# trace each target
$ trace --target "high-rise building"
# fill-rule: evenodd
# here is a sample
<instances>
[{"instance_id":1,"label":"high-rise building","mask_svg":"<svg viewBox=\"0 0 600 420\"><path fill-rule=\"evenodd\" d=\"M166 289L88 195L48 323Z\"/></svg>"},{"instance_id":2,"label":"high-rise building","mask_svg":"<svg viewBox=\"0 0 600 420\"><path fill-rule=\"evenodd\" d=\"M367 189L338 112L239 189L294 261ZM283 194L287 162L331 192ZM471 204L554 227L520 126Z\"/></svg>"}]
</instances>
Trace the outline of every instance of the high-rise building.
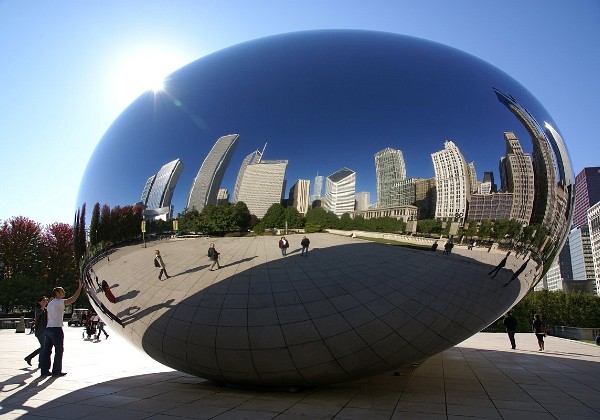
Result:
<instances>
[{"instance_id":1,"label":"high-rise building","mask_svg":"<svg viewBox=\"0 0 600 420\"><path fill-rule=\"evenodd\" d=\"M162 166L156 175L150 177L146 182L142 196L142 203L145 205L144 216L147 220L155 219L169 220L172 215L172 208L171 203L173 192L184 166L180 160L176 159Z\"/></svg>"},{"instance_id":2,"label":"high-rise building","mask_svg":"<svg viewBox=\"0 0 600 420\"><path fill-rule=\"evenodd\" d=\"M235 184L232 198L232 202L235 203L240 200L238 198L240 186L247 166L253 164L260 163L262 156L262 152L257 150L245 157L239 169Z\"/></svg>"},{"instance_id":3,"label":"high-rise building","mask_svg":"<svg viewBox=\"0 0 600 420\"><path fill-rule=\"evenodd\" d=\"M398 189L399 183L406 179L406 170L402 152L388 147L378 152L374 155L375 159L377 186L377 207L385 207L396 206L400 204L400 199Z\"/></svg>"},{"instance_id":4,"label":"high-rise building","mask_svg":"<svg viewBox=\"0 0 600 420\"><path fill-rule=\"evenodd\" d=\"M595 278L593 257L591 245L590 232L587 223L585 225L572 229L569 235L568 239L570 251L571 261L573 280L582 281L591 280Z\"/></svg>"},{"instance_id":5,"label":"high-rise building","mask_svg":"<svg viewBox=\"0 0 600 420\"><path fill-rule=\"evenodd\" d=\"M356 211L363 211L368 209L370 205L370 192L358 192L355 196L356 205L355 208Z\"/></svg>"},{"instance_id":6,"label":"high-rise building","mask_svg":"<svg viewBox=\"0 0 600 420\"><path fill-rule=\"evenodd\" d=\"M314 182L313 189L313 193L311 197L311 202L312 202L320 198L324 197L325 193L324 189L325 183L325 178L326 177L317 175Z\"/></svg>"},{"instance_id":7,"label":"high-rise building","mask_svg":"<svg viewBox=\"0 0 600 420\"><path fill-rule=\"evenodd\" d=\"M472 193L476 193L478 192L479 184L477 177L474 161L472 161L468 163L467 167L470 183L471 194Z\"/></svg>"},{"instance_id":8,"label":"high-rise building","mask_svg":"<svg viewBox=\"0 0 600 420\"><path fill-rule=\"evenodd\" d=\"M578 173L575 179L575 201L573 219L573 227L579 227L587 223L587 212L589 208L600 201L600 167L586 167Z\"/></svg>"},{"instance_id":9,"label":"high-rise building","mask_svg":"<svg viewBox=\"0 0 600 420\"><path fill-rule=\"evenodd\" d=\"M228 189L222 188L223 189L219 189L217 196L217 204L219 204L224 203L229 201L229 194Z\"/></svg>"},{"instance_id":10,"label":"high-rise building","mask_svg":"<svg viewBox=\"0 0 600 420\"><path fill-rule=\"evenodd\" d=\"M355 190L356 176L355 172L347 168L343 168L328 176L326 179L325 206L326 210L331 211L339 217L340 216L345 213L350 213L354 211Z\"/></svg>"},{"instance_id":11,"label":"high-rise building","mask_svg":"<svg viewBox=\"0 0 600 420\"><path fill-rule=\"evenodd\" d=\"M437 195L435 218L444 221L457 221L462 222L466 216L467 210L467 202L470 197L470 187L469 183L467 165L463 156L459 149L452 141L446 140L444 144L444 150L439 151L431 154L433 163L436 181Z\"/></svg>"},{"instance_id":12,"label":"high-rise building","mask_svg":"<svg viewBox=\"0 0 600 420\"><path fill-rule=\"evenodd\" d=\"M594 279L595 285L594 289L596 295L600 295L600 201L590 207L587 213L592 259L594 267Z\"/></svg>"},{"instance_id":13,"label":"high-rise building","mask_svg":"<svg viewBox=\"0 0 600 420\"><path fill-rule=\"evenodd\" d=\"M283 196L285 185L285 174L288 162L287 160L261 160L260 163L248 164L243 174L238 194L238 201L245 202L250 212L259 218L264 216L270 206L277 203L281 203Z\"/></svg>"},{"instance_id":14,"label":"high-rise building","mask_svg":"<svg viewBox=\"0 0 600 420\"><path fill-rule=\"evenodd\" d=\"M534 172L530 154L524 152L518 139L513 132L505 132L504 136L506 143L506 156L500 159L501 190L512 193L513 197L512 206L509 219L514 219L519 221L525 225L529 225L532 216L534 201Z\"/></svg>"},{"instance_id":15,"label":"high-rise building","mask_svg":"<svg viewBox=\"0 0 600 420\"><path fill-rule=\"evenodd\" d=\"M514 196L512 193L502 192L497 193L479 194L471 194L469 201L468 220L473 221L481 222L484 220L494 220L509 219Z\"/></svg>"},{"instance_id":16,"label":"high-rise building","mask_svg":"<svg viewBox=\"0 0 600 420\"><path fill-rule=\"evenodd\" d=\"M299 179L292 187L289 192L289 201L292 206L297 209L299 213L305 215L310 207L309 195L310 187L310 180Z\"/></svg>"},{"instance_id":17,"label":"high-rise building","mask_svg":"<svg viewBox=\"0 0 600 420\"><path fill-rule=\"evenodd\" d=\"M190 192L187 204L188 209L194 208L200 212L208 204L217 205L217 194L228 164L238 143L239 134L230 134L219 138L215 143L203 162L193 183Z\"/></svg>"},{"instance_id":18,"label":"high-rise building","mask_svg":"<svg viewBox=\"0 0 600 420\"><path fill-rule=\"evenodd\" d=\"M436 190L436 182L434 177L429 179L418 178L415 183L415 205L418 209L418 219L432 219L435 217L436 199L437 195Z\"/></svg>"},{"instance_id":19,"label":"high-rise building","mask_svg":"<svg viewBox=\"0 0 600 420\"><path fill-rule=\"evenodd\" d=\"M416 199L416 186L417 178L408 178L410 179L405 179L398 182L398 205L402 206L407 205L415 205Z\"/></svg>"}]
</instances>

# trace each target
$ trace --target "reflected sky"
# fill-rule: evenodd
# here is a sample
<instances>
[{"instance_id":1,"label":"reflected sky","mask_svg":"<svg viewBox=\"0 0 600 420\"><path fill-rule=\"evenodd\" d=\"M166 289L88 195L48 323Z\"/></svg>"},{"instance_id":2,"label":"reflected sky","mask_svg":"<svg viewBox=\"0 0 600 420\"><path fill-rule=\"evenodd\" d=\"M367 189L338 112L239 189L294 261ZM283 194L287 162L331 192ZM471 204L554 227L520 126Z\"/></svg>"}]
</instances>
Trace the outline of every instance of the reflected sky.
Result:
<instances>
[{"instance_id":1,"label":"reflected sky","mask_svg":"<svg viewBox=\"0 0 600 420\"><path fill-rule=\"evenodd\" d=\"M317 174L328 176L344 166L356 171L356 191L370 191L372 202L376 202L375 153L387 147L403 150L407 177L434 177L431 153L444 149L444 140L452 140L468 162L474 161L478 179L491 170L496 180L500 179L498 164L506 149L503 132L513 131L526 152L532 153L532 142L525 128L498 99L494 88L511 95L541 123L548 122L556 127L548 113L528 91L507 75L475 57L436 43L394 34L359 31L331 31L327 30L280 35L241 44L207 56L180 69L168 78L163 91L145 93L125 110L109 129L97 147L89 163L80 189L78 204L100 202L115 206L139 202L146 180L170 160L181 159L185 167L173 195L175 214L183 210L193 181L205 157L219 137L233 133L241 135L220 187L232 192L242 160L250 153L268 143L263 159L285 159L289 160L286 175L288 189L298 179L310 179L312 184Z\"/></svg>"}]
</instances>

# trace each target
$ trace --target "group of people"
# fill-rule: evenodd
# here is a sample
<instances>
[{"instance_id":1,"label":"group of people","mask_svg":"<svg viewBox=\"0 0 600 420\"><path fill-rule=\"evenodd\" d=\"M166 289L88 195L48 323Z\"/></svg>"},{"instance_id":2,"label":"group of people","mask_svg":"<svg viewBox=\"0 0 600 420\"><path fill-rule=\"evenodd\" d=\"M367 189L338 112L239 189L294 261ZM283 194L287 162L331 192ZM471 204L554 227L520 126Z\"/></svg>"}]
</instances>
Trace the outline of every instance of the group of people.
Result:
<instances>
[{"instance_id":1,"label":"group of people","mask_svg":"<svg viewBox=\"0 0 600 420\"><path fill-rule=\"evenodd\" d=\"M535 314L533 318L532 324L531 328L536 337L539 349L539 351L545 350L545 345L544 338L546 335L546 327L539 314ZM517 320L512 313L512 311L508 311L507 314L503 320L504 325L510 341L512 349L516 349L516 345L515 336L517 324Z\"/></svg>"},{"instance_id":2,"label":"group of people","mask_svg":"<svg viewBox=\"0 0 600 420\"><path fill-rule=\"evenodd\" d=\"M23 359L31 366L33 358L38 355L39 368L41 377L50 376L58 377L66 375L62 370L62 362L64 350L64 344L63 319L65 311L65 307L74 303L80 295L82 287L81 281L79 279L77 291L70 298L65 298L66 294L62 287L55 287L53 290L53 298L49 299L44 296L39 299L36 305L34 313L35 319L35 326L34 333L39 342L40 347ZM50 359L54 348L54 357L53 361Z\"/></svg>"},{"instance_id":3,"label":"group of people","mask_svg":"<svg viewBox=\"0 0 600 420\"><path fill-rule=\"evenodd\" d=\"M154 265L155 267L160 269L158 276L158 280L162 280L163 274L168 280L171 276L167 274L166 265L159 250L155 250ZM218 269L222 269L219 263L219 258L220 254L216 249L214 243L211 243L207 253L208 258L211 260L210 271L215 271L215 265ZM278 245L281 251L281 256L286 256L290 244L286 237L282 236L279 241ZM305 235L300 243L302 248L301 251L301 256L308 257L308 253L310 241Z\"/></svg>"},{"instance_id":4,"label":"group of people","mask_svg":"<svg viewBox=\"0 0 600 420\"><path fill-rule=\"evenodd\" d=\"M104 329L105 324L102 320L96 313L96 312L91 309L86 313L85 326L85 330L82 336L86 336L87 334L87 339L91 341L91 337L94 337L94 341L100 341L100 334L104 333L106 339L108 339L109 335Z\"/></svg>"}]
</instances>

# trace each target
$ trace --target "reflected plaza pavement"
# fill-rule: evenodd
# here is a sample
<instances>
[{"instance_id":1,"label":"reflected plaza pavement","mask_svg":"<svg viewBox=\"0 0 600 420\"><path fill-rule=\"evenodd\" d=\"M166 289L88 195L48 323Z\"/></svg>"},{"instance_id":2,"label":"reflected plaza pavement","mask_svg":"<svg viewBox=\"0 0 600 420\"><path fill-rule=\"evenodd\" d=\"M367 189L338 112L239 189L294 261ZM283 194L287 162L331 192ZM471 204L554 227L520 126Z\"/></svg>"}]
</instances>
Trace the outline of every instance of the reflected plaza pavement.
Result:
<instances>
[{"instance_id":1,"label":"reflected plaza pavement","mask_svg":"<svg viewBox=\"0 0 600 420\"><path fill-rule=\"evenodd\" d=\"M600 419L600 349L593 345L551 337L547 337L547 352L538 352L534 334L517 334L517 350L511 350L506 334L479 333L456 346L432 357L417 367L409 367L365 379L329 386L300 389L296 392L285 392L266 389L227 387L165 367L143 354L114 334L107 340L95 343L82 339L82 328L66 327L64 368L68 375L62 378L40 378L38 370L26 365L22 358L38 343L31 334L15 334L13 330L0 330L0 419L28 418L145 419L336 419L454 419L463 418L546 419Z\"/></svg>"}]
</instances>

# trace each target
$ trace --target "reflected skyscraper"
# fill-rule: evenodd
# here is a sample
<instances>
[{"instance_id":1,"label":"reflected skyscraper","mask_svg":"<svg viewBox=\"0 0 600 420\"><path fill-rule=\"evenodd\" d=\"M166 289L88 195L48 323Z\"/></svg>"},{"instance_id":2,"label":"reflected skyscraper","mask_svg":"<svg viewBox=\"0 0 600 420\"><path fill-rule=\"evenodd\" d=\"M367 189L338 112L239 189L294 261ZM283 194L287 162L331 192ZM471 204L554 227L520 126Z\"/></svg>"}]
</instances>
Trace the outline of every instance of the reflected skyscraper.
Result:
<instances>
[{"instance_id":1,"label":"reflected skyscraper","mask_svg":"<svg viewBox=\"0 0 600 420\"><path fill-rule=\"evenodd\" d=\"M248 165L260 163L264 150L263 148L263 152L257 150L251 153L244 159L238 172L232 198L232 202L236 203L238 200L239 191L244 174L246 169Z\"/></svg>"},{"instance_id":2,"label":"reflected skyscraper","mask_svg":"<svg viewBox=\"0 0 600 420\"><path fill-rule=\"evenodd\" d=\"M478 192L479 184L477 177L474 161L472 161L468 163L467 168L469 176L470 186L470 192L472 193L476 193Z\"/></svg>"},{"instance_id":3,"label":"reflected skyscraper","mask_svg":"<svg viewBox=\"0 0 600 420\"><path fill-rule=\"evenodd\" d=\"M526 225L530 223L534 202L534 172L530 154L524 152L518 139L513 132L505 132L504 136L506 144L506 156L501 158L500 163L501 185L501 190L507 192L513 193L512 207L510 211L510 219L515 219Z\"/></svg>"},{"instance_id":4,"label":"reflected skyscraper","mask_svg":"<svg viewBox=\"0 0 600 420\"><path fill-rule=\"evenodd\" d=\"M592 259L594 267L595 285L595 294L600 296L600 201L591 206L587 212Z\"/></svg>"},{"instance_id":5,"label":"reflected skyscraper","mask_svg":"<svg viewBox=\"0 0 600 420\"><path fill-rule=\"evenodd\" d=\"M368 210L370 203L370 193L368 192L359 192L355 194L356 206L355 210L358 211Z\"/></svg>"},{"instance_id":6,"label":"reflected skyscraper","mask_svg":"<svg viewBox=\"0 0 600 420\"><path fill-rule=\"evenodd\" d=\"M436 182L434 177L425 179L421 178L417 179L415 183L415 205L418 209L418 219L433 219L435 216L436 200L437 196L436 189Z\"/></svg>"},{"instance_id":7,"label":"reflected skyscraper","mask_svg":"<svg viewBox=\"0 0 600 420\"><path fill-rule=\"evenodd\" d=\"M271 205L281 202L283 195L285 184L285 174L288 162L287 160L262 160L258 163L248 164L245 169L240 184L237 200L246 203L250 213L260 218L264 216Z\"/></svg>"},{"instance_id":8,"label":"reflected skyscraper","mask_svg":"<svg viewBox=\"0 0 600 420\"><path fill-rule=\"evenodd\" d=\"M324 190L325 178L326 177L317 175L315 178L313 189L313 193L311 197L311 202L316 200L322 197L324 197Z\"/></svg>"},{"instance_id":9,"label":"reflected skyscraper","mask_svg":"<svg viewBox=\"0 0 600 420\"><path fill-rule=\"evenodd\" d=\"M180 175L184 167L181 160L177 159L162 166L158 173L147 180L142 195L142 202L145 206L144 217L148 219L160 219L167 220L171 218L172 214L171 201L173 193Z\"/></svg>"},{"instance_id":10,"label":"reflected skyscraper","mask_svg":"<svg viewBox=\"0 0 600 420\"><path fill-rule=\"evenodd\" d=\"M402 152L388 147L378 152L374 155L376 168L377 190L377 207L385 207L396 206L400 204L400 200L398 188L400 182L406 179L406 168Z\"/></svg>"},{"instance_id":11,"label":"reflected skyscraper","mask_svg":"<svg viewBox=\"0 0 600 420\"><path fill-rule=\"evenodd\" d=\"M310 185L310 180L299 179L292 187L289 192L289 201L293 207L297 209L299 213L305 215L310 207L309 197Z\"/></svg>"},{"instance_id":12,"label":"reflected skyscraper","mask_svg":"<svg viewBox=\"0 0 600 420\"><path fill-rule=\"evenodd\" d=\"M467 165L463 156L458 147L451 140L446 140L444 144L444 150L439 151L431 154L433 163L436 181L437 195L435 218L444 221L449 221L465 219L467 211L467 202L470 197L470 190Z\"/></svg>"},{"instance_id":13,"label":"reflected skyscraper","mask_svg":"<svg viewBox=\"0 0 600 420\"><path fill-rule=\"evenodd\" d=\"M579 227L587 224L587 212L589 208L600 201L600 167L586 167L577 174L575 184L575 202L573 218L573 227Z\"/></svg>"},{"instance_id":14,"label":"reflected skyscraper","mask_svg":"<svg viewBox=\"0 0 600 420\"><path fill-rule=\"evenodd\" d=\"M331 211L339 217L343 214L354 211L355 191L356 176L355 172L347 168L342 168L326 178L325 208L329 211Z\"/></svg>"},{"instance_id":15,"label":"reflected skyscraper","mask_svg":"<svg viewBox=\"0 0 600 420\"><path fill-rule=\"evenodd\" d=\"M228 164L238 143L239 134L230 134L219 138L214 145L209 153L204 160L192 185L187 204L188 209L194 208L201 212L205 205L217 205L217 195Z\"/></svg>"}]
</instances>

